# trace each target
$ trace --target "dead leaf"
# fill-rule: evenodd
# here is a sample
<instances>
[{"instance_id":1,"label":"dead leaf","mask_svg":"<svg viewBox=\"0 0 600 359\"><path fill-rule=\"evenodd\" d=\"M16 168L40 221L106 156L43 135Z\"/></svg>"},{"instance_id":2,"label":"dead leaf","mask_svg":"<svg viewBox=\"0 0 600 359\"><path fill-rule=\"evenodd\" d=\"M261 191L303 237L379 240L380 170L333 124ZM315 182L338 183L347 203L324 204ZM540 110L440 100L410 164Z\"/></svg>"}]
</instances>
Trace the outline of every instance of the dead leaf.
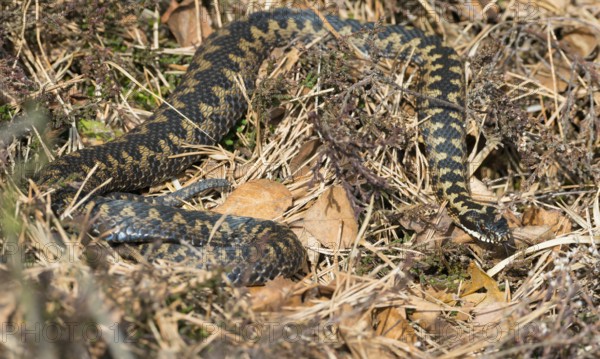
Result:
<instances>
[{"instance_id":1,"label":"dead leaf","mask_svg":"<svg viewBox=\"0 0 600 359\"><path fill-rule=\"evenodd\" d=\"M457 226L455 226L450 235L450 237L453 243L457 244L474 243L475 239L461 228Z\"/></svg>"},{"instance_id":2,"label":"dead leaf","mask_svg":"<svg viewBox=\"0 0 600 359\"><path fill-rule=\"evenodd\" d=\"M535 5L552 11L555 13L564 14L566 11L566 9L570 2L569 0L538 0L539 2Z\"/></svg>"},{"instance_id":3,"label":"dead leaf","mask_svg":"<svg viewBox=\"0 0 600 359\"><path fill-rule=\"evenodd\" d=\"M513 229L512 234L516 240L521 240L529 245L539 243L555 238L554 234L549 225L543 225L539 226L525 226Z\"/></svg>"},{"instance_id":4,"label":"dead leaf","mask_svg":"<svg viewBox=\"0 0 600 359\"><path fill-rule=\"evenodd\" d=\"M308 260L311 265L316 265L318 262L320 254L318 250L320 246L320 242L303 227L291 226L291 228L294 233L300 241L302 243L303 247L307 249L307 254Z\"/></svg>"},{"instance_id":5,"label":"dead leaf","mask_svg":"<svg viewBox=\"0 0 600 359\"><path fill-rule=\"evenodd\" d=\"M555 66L554 73L556 80L556 91L560 93L565 91L567 89L568 85L567 81L571 78L571 71L569 68L562 66ZM544 87L552 91L555 89L553 75L552 71L544 66L545 67L541 68L535 73L534 78Z\"/></svg>"},{"instance_id":6,"label":"dead leaf","mask_svg":"<svg viewBox=\"0 0 600 359\"><path fill-rule=\"evenodd\" d=\"M417 324L422 328L428 331L434 330L440 327L440 313L447 310L448 308L439 304L433 303L427 300L414 296L410 298L410 305L415 308L415 312L410 315L411 320Z\"/></svg>"},{"instance_id":7,"label":"dead leaf","mask_svg":"<svg viewBox=\"0 0 600 359\"><path fill-rule=\"evenodd\" d=\"M407 343L414 344L416 341L416 334L410 323L407 319L403 309L391 307L392 308L387 308L377 314L376 318L377 322L376 334L392 339L401 341Z\"/></svg>"},{"instance_id":8,"label":"dead leaf","mask_svg":"<svg viewBox=\"0 0 600 359\"><path fill-rule=\"evenodd\" d=\"M472 177L469 184L472 196L474 200L482 202L495 202L498 198L495 193L488 188L483 182L478 179Z\"/></svg>"},{"instance_id":9,"label":"dead leaf","mask_svg":"<svg viewBox=\"0 0 600 359\"><path fill-rule=\"evenodd\" d=\"M566 44L568 48L576 53L583 58L587 57L597 48L599 41L593 32L586 28L581 27L574 30L566 34L561 41L562 43Z\"/></svg>"},{"instance_id":10,"label":"dead leaf","mask_svg":"<svg viewBox=\"0 0 600 359\"><path fill-rule=\"evenodd\" d=\"M427 335L437 336L441 336L445 338L459 338L460 334L457 330L454 323L449 322L446 312L462 312L463 308L442 303L436 299L440 298L444 298L452 303L456 302L447 294L449 293L425 291L421 288L416 293L408 297L408 305L406 308L414 309L414 312L409 315L409 319L414 323L418 324L422 328L427 331ZM425 292L435 293L433 297Z\"/></svg>"},{"instance_id":11,"label":"dead leaf","mask_svg":"<svg viewBox=\"0 0 600 359\"><path fill-rule=\"evenodd\" d=\"M438 301L447 304L451 306L455 306L457 302L456 298L454 293L449 293L446 289L442 290L438 290L432 287L428 287L425 291L425 292L428 296L429 297L434 298Z\"/></svg>"},{"instance_id":12,"label":"dead leaf","mask_svg":"<svg viewBox=\"0 0 600 359\"><path fill-rule=\"evenodd\" d=\"M462 290L461 297L474 293L483 288L485 288L487 293L486 300L490 300L494 302L506 302L505 298L504 293L500 290L496 281L490 277L477 266L473 263L470 263L468 271L472 279L466 283Z\"/></svg>"},{"instance_id":13,"label":"dead leaf","mask_svg":"<svg viewBox=\"0 0 600 359\"><path fill-rule=\"evenodd\" d=\"M352 246L356 238L358 231L358 224L354 216L354 212L345 190L340 186L334 186L325 191L321 196L307 212L304 221L304 225L307 231L311 233L324 247L335 249L346 249Z\"/></svg>"},{"instance_id":14,"label":"dead leaf","mask_svg":"<svg viewBox=\"0 0 600 359\"><path fill-rule=\"evenodd\" d=\"M289 190L283 184L265 179L258 179L260 180L251 181L241 185L228 197L224 204L214 209L215 212L223 214L252 217L262 219L273 220L281 217L287 208L291 207L292 201L292 196Z\"/></svg>"},{"instance_id":15,"label":"dead leaf","mask_svg":"<svg viewBox=\"0 0 600 359\"><path fill-rule=\"evenodd\" d=\"M540 226L544 225L549 226L552 232L558 236L564 234L571 232L571 223L560 211L554 210L546 210L542 208L530 207L523 212L523 225Z\"/></svg>"},{"instance_id":16,"label":"dead leaf","mask_svg":"<svg viewBox=\"0 0 600 359\"><path fill-rule=\"evenodd\" d=\"M295 292L295 288L299 285L295 281L281 277L278 277L273 280L266 282L264 286L251 287L247 289L251 295L252 309L256 311L269 311L271 312L280 311L283 306L300 306L302 302L301 294Z\"/></svg>"},{"instance_id":17,"label":"dead leaf","mask_svg":"<svg viewBox=\"0 0 600 359\"><path fill-rule=\"evenodd\" d=\"M320 146L320 141L315 139L305 142L300 148L298 152L294 158L290 162L290 169L295 180L298 177L305 175L309 173L312 166L312 162L308 162L317 152L317 151Z\"/></svg>"},{"instance_id":18,"label":"dead leaf","mask_svg":"<svg viewBox=\"0 0 600 359\"><path fill-rule=\"evenodd\" d=\"M339 332L344 340L348 341L359 336L363 338L367 337L371 337L374 335L372 327L370 311L365 311L362 309L358 309L347 303L343 303L340 307L338 314L339 322Z\"/></svg>"},{"instance_id":19,"label":"dead leaf","mask_svg":"<svg viewBox=\"0 0 600 359\"><path fill-rule=\"evenodd\" d=\"M503 217L507 220L509 227L510 228L514 228L522 226L522 222L519 217L518 217L511 211L505 211L507 212L503 213Z\"/></svg>"},{"instance_id":20,"label":"dead leaf","mask_svg":"<svg viewBox=\"0 0 600 359\"><path fill-rule=\"evenodd\" d=\"M480 305L476 307L473 311L474 318L472 323L481 326L486 326L491 324L495 324L503 322L503 320L507 318L506 313L504 309L508 307L508 303L494 302L492 303L488 302L484 305Z\"/></svg>"},{"instance_id":21,"label":"dead leaf","mask_svg":"<svg viewBox=\"0 0 600 359\"><path fill-rule=\"evenodd\" d=\"M175 37L180 46L185 47L194 45L199 46L204 38L210 35L213 31L211 25L210 17L207 9L202 6L197 10L195 0L185 0L180 3L172 0L169 7L161 18L161 22L168 24L169 28Z\"/></svg>"},{"instance_id":22,"label":"dead leaf","mask_svg":"<svg viewBox=\"0 0 600 359\"><path fill-rule=\"evenodd\" d=\"M461 302L460 311L457 312L455 319L461 321L468 322L472 320L473 316L472 312L473 312L474 308L484 301L487 297L487 293L474 293L461 297Z\"/></svg>"},{"instance_id":23,"label":"dead leaf","mask_svg":"<svg viewBox=\"0 0 600 359\"><path fill-rule=\"evenodd\" d=\"M433 249L441 243L449 238L450 229L453 225L453 221L445 208L442 213L432 218L432 222L426 219L430 217L430 209L425 206L417 205L399 207L400 214L398 221L402 227L415 232L416 236L414 241L420 248ZM433 235L431 230L434 230Z\"/></svg>"},{"instance_id":24,"label":"dead leaf","mask_svg":"<svg viewBox=\"0 0 600 359\"><path fill-rule=\"evenodd\" d=\"M148 39L144 31L142 31L136 26L128 26L130 27L126 27L124 35L123 35L125 39L131 40L143 45L148 45L149 43Z\"/></svg>"},{"instance_id":25,"label":"dead leaf","mask_svg":"<svg viewBox=\"0 0 600 359\"><path fill-rule=\"evenodd\" d=\"M487 295L486 293L472 293L467 295L461 296L461 300L462 304L461 309L467 310L471 311L470 310L475 307L481 303L486 299Z\"/></svg>"},{"instance_id":26,"label":"dead leaf","mask_svg":"<svg viewBox=\"0 0 600 359\"><path fill-rule=\"evenodd\" d=\"M277 67L273 72L268 75L271 77L276 77L283 74L287 73L292 70L296 63L299 61L301 53L299 49L295 47L293 47L286 51L280 48L276 48L273 52L272 57L278 59L278 64L284 63L282 65ZM267 72L265 67L265 78Z\"/></svg>"},{"instance_id":27,"label":"dead leaf","mask_svg":"<svg viewBox=\"0 0 600 359\"><path fill-rule=\"evenodd\" d=\"M494 3L490 0L481 0L477 1L472 1L460 2L456 5L463 11L458 11L461 16L462 20L479 21L483 20L492 21L497 21L499 9L498 5ZM491 5L487 5L491 3Z\"/></svg>"}]
</instances>

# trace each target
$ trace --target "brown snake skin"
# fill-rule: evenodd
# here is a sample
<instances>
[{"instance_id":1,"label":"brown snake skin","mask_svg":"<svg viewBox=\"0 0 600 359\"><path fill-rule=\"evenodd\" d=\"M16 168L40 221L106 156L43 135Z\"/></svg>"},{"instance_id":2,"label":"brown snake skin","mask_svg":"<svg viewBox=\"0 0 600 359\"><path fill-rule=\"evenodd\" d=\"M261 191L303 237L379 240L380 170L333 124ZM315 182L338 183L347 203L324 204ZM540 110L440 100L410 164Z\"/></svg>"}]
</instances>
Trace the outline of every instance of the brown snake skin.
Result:
<instances>
[{"instance_id":1,"label":"brown snake skin","mask_svg":"<svg viewBox=\"0 0 600 359\"><path fill-rule=\"evenodd\" d=\"M311 11L278 9L271 12L256 13L243 20L231 23L211 35L197 51L179 86L146 122L112 142L78 151L57 159L42 170L37 181L45 186L54 188L53 209L60 214L73 201L77 189L85 182L78 199L96 189L86 206L96 218L92 233L104 233L105 239L111 243L141 244L155 258L165 258L178 261L193 258L203 267L211 268L223 266L232 282L238 284L258 284L279 275L290 276L297 272L305 259L305 251L293 233L285 226L272 222L243 217L227 216L223 221L220 214L184 210L175 206L179 200L208 187L221 187L227 184L219 181L199 185L187 193L177 193L167 200L146 199L125 195L101 196L117 191L124 192L148 187L167 180L201 159L199 155L180 156L190 151L185 144L215 145L247 110L247 104L235 79L241 78L248 94L254 91L258 68L274 47L287 44L294 39L308 40L329 33L321 19ZM373 45L386 56L405 58L413 51L412 58L419 67L423 96L419 99L421 130L425 143L433 185L439 200L448 202L448 209L455 222L480 241L496 244L509 240L508 224L492 207L474 202L470 196L466 172L463 69L456 51L442 45L438 37L407 26L382 26L372 33L375 41L367 41L368 35L348 37L348 41L366 54ZM373 24L327 16L326 20L337 33L345 35L375 28ZM83 181L94 166L98 166L88 180ZM162 244L155 246L147 245L157 241Z\"/></svg>"}]
</instances>

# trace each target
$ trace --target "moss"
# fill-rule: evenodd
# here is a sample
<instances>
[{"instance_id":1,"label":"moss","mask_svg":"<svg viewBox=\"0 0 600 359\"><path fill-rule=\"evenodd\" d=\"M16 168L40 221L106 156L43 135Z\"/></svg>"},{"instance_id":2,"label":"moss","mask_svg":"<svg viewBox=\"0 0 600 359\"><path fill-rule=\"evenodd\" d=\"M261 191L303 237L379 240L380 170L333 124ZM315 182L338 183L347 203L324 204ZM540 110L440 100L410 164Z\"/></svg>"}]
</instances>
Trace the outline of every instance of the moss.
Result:
<instances>
[{"instance_id":1,"label":"moss","mask_svg":"<svg viewBox=\"0 0 600 359\"><path fill-rule=\"evenodd\" d=\"M11 120L13 116L13 112L8 104L0 106L0 122L6 122L11 121Z\"/></svg>"}]
</instances>

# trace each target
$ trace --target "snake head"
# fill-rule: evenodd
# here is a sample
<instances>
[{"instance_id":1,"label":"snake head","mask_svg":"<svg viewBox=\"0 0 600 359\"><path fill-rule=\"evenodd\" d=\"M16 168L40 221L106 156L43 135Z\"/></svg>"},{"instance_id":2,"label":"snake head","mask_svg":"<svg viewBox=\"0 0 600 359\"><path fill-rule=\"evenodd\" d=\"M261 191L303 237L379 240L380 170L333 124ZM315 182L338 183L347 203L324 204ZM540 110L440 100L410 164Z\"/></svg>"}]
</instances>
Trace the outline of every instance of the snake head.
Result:
<instances>
[{"instance_id":1,"label":"snake head","mask_svg":"<svg viewBox=\"0 0 600 359\"><path fill-rule=\"evenodd\" d=\"M498 217L500 218L494 220L485 222L481 221L477 223L477 230L480 234L480 238L477 238L482 241L493 244L500 244L509 240L510 238L510 233L506 219L502 217Z\"/></svg>"},{"instance_id":2,"label":"snake head","mask_svg":"<svg viewBox=\"0 0 600 359\"><path fill-rule=\"evenodd\" d=\"M460 223L461 227L469 234L480 242L487 245L502 245L508 254L509 253L514 252L515 245L506 219L497 214L494 213L492 209L483 213L473 211L462 217L463 220Z\"/></svg>"},{"instance_id":3,"label":"snake head","mask_svg":"<svg viewBox=\"0 0 600 359\"><path fill-rule=\"evenodd\" d=\"M507 256L508 256L515 252L516 248L515 242L507 223L506 219L498 215L494 221L484 222L480 222L479 232L482 237L477 239L488 245L492 245L496 246L501 245Z\"/></svg>"}]
</instances>

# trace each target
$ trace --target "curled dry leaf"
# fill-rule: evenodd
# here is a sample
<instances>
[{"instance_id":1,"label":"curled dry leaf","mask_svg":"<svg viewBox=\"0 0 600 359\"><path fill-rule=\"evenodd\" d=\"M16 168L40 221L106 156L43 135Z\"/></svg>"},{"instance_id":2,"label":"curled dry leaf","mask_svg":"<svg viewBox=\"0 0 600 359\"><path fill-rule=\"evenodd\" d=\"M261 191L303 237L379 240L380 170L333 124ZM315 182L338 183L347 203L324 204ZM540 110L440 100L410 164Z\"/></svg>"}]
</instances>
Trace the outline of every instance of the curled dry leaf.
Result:
<instances>
[{"instance_id":1,"label":"curled dry leaf","mask_svg":"<svg viewBox=\"0 0 600 359\"><path fill-rule=\"evenodd\" d=\"M570 2L569 0L537 0L530 3L529 4L531 7L533 3L535 7L536 6L552 11L552 12L561 14L565 13L566 9Z\"/></svg>"},{"instance_id":2,"label":"curled dry leaf","mask_svg":"<svg viewBox=\"0 0 600 359\"><path fill-rule=\"evenodd\" d=\"M307 212L304 221L304 227L311 234L324 246L328 248L339 249L346 249L352 246L358 233L358 224L354 216L354 212L345 190L340 186L334 186L324 192L321 196Z\"/></svg>"},{"instance_id":3,"label":"curled dry leaf","mask_svg":"<svg viewBox=\"0 0 600 359\"><path fill-rule=\"evenodd\" d=\"M535 74L534 77L542 86L549 90L553 92L555 88L554 85L554 81L556 81L556 91L560 93L564 92L568 87L568 81L571 77L571 70L565 66L559 65L554 67L554 77L552 71L544 66L539 69Z\"/></svg>"},{"instance_id":4,"label":"curled dry leaf","mask_svg":"<svg viewBox=\"0 0 600 359\"><path fill-rule=\"evenodd\" d=\"M505 331L512 327L512 318L506 314L507 303L495 302L484 302L473 309L474 318L472 323L482 327L488 326L493 324L498 326L497 330L501 330Z\"/></svg>"},{"instance_id":5,"label":"curled dry leaf","mask_svg":"<svg viewBox=\"0 0 600 359\"><path fill-rule=\"evenodd\" d=\"M319 140L311 140L304 143L300 148L298 153L294 156L290 162L290 168L291 174L296 185L292 191L295 200L307 196L310 189L309 184L313 182L312 168L317 160L317 156L316 156L321 144Z\"/></svg>"},{"instance_id":6,"label":"curled dry leaf","mask_svg":"<svg viewBox=\"0 0 600 359\"><path fill-rule=\"evenodd\" d=\"M498 324L500 328L507 328L511 326L511 319L507 314L505 310L508 306L505 294L500 290L496 281L489 276L473 263L470 263L468 271L472 279L466 283L461 294L462 310L464 314L459 317L463 320L469 319L468 313L473 315L472 323L478 326L484 326L492 324ZM482 288L487 291L484 293L475 293Z\"/></svg>"},{"instance_id":7,"label":"curled dry leaf","mask_svg":"<svg viewBox=\"0 0 600 359\"><path fill-rule=\"evenodd\" d=\"M555 238L555 236L551 229L548 225L542 225L538 226L526 226L518 228L513 229L512 233L514 238L518 240L522 241L528 245L536 244Z\"/></svg>"},{"instance_id":8,"label":"curled dry leaf","mask_svg":"<svg viewBox=\"0 0 600 359\"><path fill-rule=\"evenodd\" d=\"M483 182L476 178L471 177L470 182L470 188L472 196L476 201L489 202L496 202L497 198L496 194L487 187Z\"/></svg>"},{"instance_id":9,"label":"curled dry leaf","mask_svg":"<svg viewBox=\"0 0 600 359\"><path fill-rule=\"evenodd\" d=\"M256 311L280 311L283 306L300 306L302 303L301 293L294 290L297 288L298 284L289 279L286 279L282 277L278 277L273 280L269 281L263 286L252 287L248 288L252 299L252 309Z\"/></svg>"},{"instance_id":10,"label":"curled dry leaf","mask_svg":"<svg viewBox=\"0 0 600 359\"><path fill-rule=\"evenodd\" d=\"M306 175L310 173L310 168L313 164L312 161L309 161L317 152L320 146L320 141L315 139L306 142L301 146L297 155L291 160L290 165L290 169L295 179L302 176Z\"/></svg>"},{"instance_id":11,"label":"curled dry leaf","mask_svg":"<svg viewBox=\"0 0 600 359\"><path fill-rule=\"evenodd\" d=\"M278 59L278 65L274 71L270 72L268 63L265 63L262 64L259 70L259 74L258 78L260 79L268 77L274 78L278 76L286 73L290 71L295 65L299 61L301 52L298 48L294 47L290 49L277 48L273 50L271 58Z\"/></svg>"},{"instance_id":12,"label":"curled dry leaf","mask_svg":"<svg viewBox=\"0 0 600 359\"><path fill-rule=\"evenodd\" d=\"M561 41L561 42L567 46L569 50L574 50L580 57L585 58L591 54L598 46L600 40L596 36L592 31L586 28L578 28L566 34Z\"/></svg>"},{"instance_id":13,"label":"curled dry leaf","mask_svg":"<svg viewBox=\"0 0 600 359\"><path fill-rule=\"evenodd\" d=\"M530 207L523 212L523 224L530 226L548 226L552 232L558 235L566 234L571 232L571 222L560 211L554 210L546 210L542 208Z\"/></svg>"},{"instance_id":14,"label":"curled dry leaf","mask_svg":"<svg viewBox=\"0 0 600 359\"><path fill-rule=\"evenodd\" d=\"M416 334L406 317L404 309L395 308L387 308L377 314L376 318L377 320L376 334L392 339L401 341L407 343L414 344L416 341Z\"/></svg>"},{"instance_id":15,"label":"curled dry leaf","mask_svg":"<svg viewBox=\"0 0 600 359\"><path fill-rule=\"evenodd\" d=\"M432 246L437 242L448 238L448 232L453 223L452 219L449 216L445 208L441 213L437 213L437 207L429 207L425 205L416 204L418 205L402 205L398 207L398 221L403 228L415 232L417 235L415 240L415 244ZM431 236L431 230L436 230L432 238Z\"/></svg>"},{"instance_id":16,"label":"curled dry leaf","mask_svg":"<svg viewBox=\"0 0 600 359\"><path fill-rule=\"evenodd\" d=\"M463 11L458 11L462 19L467 20L473 21L475 20L480 21L482 20L497 21L499 9L498 5L490 0L480 0L478 1L471 1L459 2L457 6Z\"/></svg>"},{"instance_id":17,"label":"curled dry leaf","mask_svg":"<svg viewBox=\"0 0 600 359\"><path fill-rule=\"evenodd\" d=\"M370 309L367 313L362 309L358 309L347 303L343 303L339 308L338 314L339 322L339 332L346 341L358 337L371 337L374 335L372 327Z\"/></svg>"},{"instance_id":18,"label":"curled dry leaf","mask_svg":"<svg viewBox=\"0 0 600 359\"><path fill-rule=\"evenodd\" d=\"M493 302L506 302L504 294L499 288L497 282L489 276L473 263L470 263L468 271L472 279L466 283L462 290L461 297L474 293L483 288L485 289L487 293L486 299L490 300Z\"/></svg>"},{"instance_id":19,"label":"curled dry leaf","mask_svg":"<svg viewBox=\"0 0 600 359\"><path fill-rule=\"evenodd\" d=\"M457 302L457 299L454 293L450 293L445 289L439 290L433 287L429 287L426 289L420 289L427 294L427 297L435 298L439 302L447 304L451 306L455 306Z\"/></svg>"},{"instance_id":20,"label":"curled dry leaf","mask_svg":"<svg viewBox=\"0 0 600 359\"><path fill-rule=\"evenodd\" d=\"M449 308L441 304L431 302L431 301L415 296L411 296L410 298L409 305L416 310L410 316L411 320L417 324L422 328L429 331L434 330L438 328L440 313L441 313Z\"/></svg>"},{"instance_id":21,"label":"curled dry leaf","mask_svg":"<svg viewBox=\"0 0 600 359\"><path fill-rule=\"evenodd\" d=\"M292 226L291 228L298 238L302 244L307 250L308 262L315 266L318 263L320 242L311 234L303 227Z\"/></svg>"},{"instance_id":22,"label":"curled dry leaf","mask_svg":"<svg viewBox=\"0 0 600 359\"><path fill-rule=\"evenodd\" d=\"M224 214L253 217L261 219L273 220L281 217L287 208L291 207L292 201L292 196L289 190L283 184L265 179L258 179L260 180L251 181L241 185L228 197L224 204L214 209L215 212Z\"/></svg>"},{"instance_id":23,"label":"curled dry leaf","mask_svg":"<svg viewBox=\"0 0 600 359\"><path fill-rule=\"evenodd\" d=\"M211 25L211 21L207 9L201 6L197 9L195 0L185 0L180 3L172 0L169 7L161 18L161 21L168 24L169 28L175 37L179 46L186 47L194 45L199 46L203 38L205 38L213 32Z\"/></svg>"},{"instance_id":24,"label":"curled dry leaf","mask_svg":"<svg viewBox=\"0 0 600 359\"><path fill-rule=\"evenodd\" d=\"M409 296L409 307L414 308L414 312L410 315L410 319L412 320L422 328L434 334L444 333L445 330L449 330L447 321L443 317L442 313L448 311L451 307L455 307L456 303L454 295L443 290L437 290L433 288L420 288L416 295Z\"/></svg>"}]
</instances>

